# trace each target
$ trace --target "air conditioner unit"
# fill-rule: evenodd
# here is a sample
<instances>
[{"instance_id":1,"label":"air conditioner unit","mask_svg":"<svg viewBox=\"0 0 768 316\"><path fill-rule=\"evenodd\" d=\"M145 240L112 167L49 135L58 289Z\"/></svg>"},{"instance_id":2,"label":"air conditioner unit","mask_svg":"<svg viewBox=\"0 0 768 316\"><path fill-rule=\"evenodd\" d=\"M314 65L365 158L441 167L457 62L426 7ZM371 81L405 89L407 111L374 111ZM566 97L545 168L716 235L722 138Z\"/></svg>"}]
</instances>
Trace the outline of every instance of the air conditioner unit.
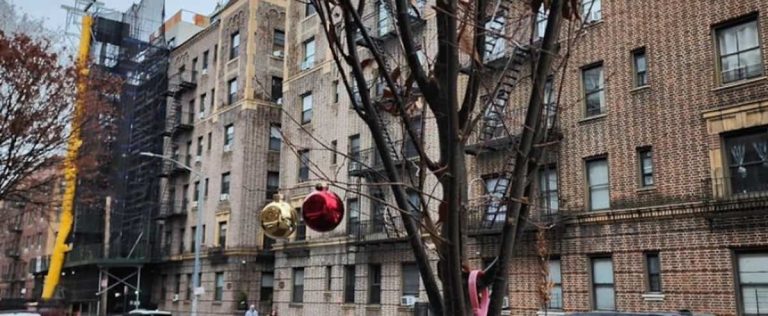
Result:
<instances>
[{"instance_id":1,"label":"air conditioner unit","mask_svg":"<svg viewBox=\"0 0 768 316\"><path fill-rule=\"evenodd\" d=\"M284 51L280 51L282 50L278 51L273 51L273 55L274 57L283 58L284 56Z\"/></svg>"},{"instance_id":2,"label":"air conditioner unit","mask_svg":"<svg viewBox=\"0 0 768 316\"><path fill-rule=\"evenodd\" d=\"M402 296L400 300L401 304L401 306L406 306L411 307L415 305L417 299L415 296L409 295L405 295L407 296Z\"/></svg>"},{"instance_id":3,"label":"air conditioner unit","mask_svg":"<svg viewBox=\"0 0 768 316\"><path fill-rule=\"evenodd\" d=\"M179 301L179 294L173 294L172 301L175 302Z\"/></svg>"},{"instance_id":4,"label":"air conditioner unit","mask_svg":"<svg viewBox=\"0 0 768 316\"><path fill-rule=\"evenodd\" d=\"M204 119L205 117L205 112L198 112L198 118L200 119Z\"/></svg>"},{"instance_id":5,"label":"air conditioner unit","mask_svg":"<svg viewBox=\"0 0 768 316\"><path fill-rule=\"evenodd\" d=\"M231 144L226 144L228 145L224 145L224 152L228 152L232 151Z\"/></svg>"},{"instance_id":6,"label":"air conditioner unit","mask_svg":"<svg viewBox=\"0 0 768 316\"><path fill-rule=\"evenodd\" d=\"M601 10L597 10L599 11L590 12L588 22L598 21L602 19L601 14Z\"/></svg>"},{"instance_id":7,"label":"air conditioner unit","mask_svg":"<svg viewBox=\"0 0 768 316\"><path fill-rule=\"evenodd\" d=\"M300 70L305 70L309 69L313 66L314 62L314 61L309 60L305 60L301 63L300 68Z\"/></svg>"},{"instance_id":8,"label":"air conditioner unit","mask_svg":"<svg viewBox=\"0 0 768 316\"><path fill-rule=\"evenodd\" d=\"M208 70L207 68L203 68L201 72L202 75L206 75L208 74Z\"/></svg>"},{"instance_id":9,"label":"air conditioner unit","mask_svg":"<svg viewBox=\"0 0 768 316\"><path fill-rule=\"evenodd\" d=\"M196 201L192 201L191 203L191 207L195 208L196 207L198 206L198 202Z\"/></svg>"},{"instance_id":10,"label":"air conditioner unit","mask_svg":"<svg viewBox=\"0 0 768 316\"><path fill-rule=\"evenodd\" d=\"M221 194L220 197L220 201L228 201L229 199L229 194Z\"/></svg>"},{"instance_id":11,"label":"air conditioner unit","mask_svg":"<svg viewBox=\"0 0 768 316\"><path fill-rule=\"evenodd\" d=\"M200 155L196 155L194 161L196 162L200 162L202 161L202 157Z\"/></svg>"},{"instance_id":12,"label":"air conditioner unit","mask_svg":"<svg viewBox=\"0 0 768 316\"><path fill-rule=\"evenodd\" d=\"M502 309L509 309L510 305L509 304L509 297L504 295L502 305Z\"/></svg>"}]
</instances>

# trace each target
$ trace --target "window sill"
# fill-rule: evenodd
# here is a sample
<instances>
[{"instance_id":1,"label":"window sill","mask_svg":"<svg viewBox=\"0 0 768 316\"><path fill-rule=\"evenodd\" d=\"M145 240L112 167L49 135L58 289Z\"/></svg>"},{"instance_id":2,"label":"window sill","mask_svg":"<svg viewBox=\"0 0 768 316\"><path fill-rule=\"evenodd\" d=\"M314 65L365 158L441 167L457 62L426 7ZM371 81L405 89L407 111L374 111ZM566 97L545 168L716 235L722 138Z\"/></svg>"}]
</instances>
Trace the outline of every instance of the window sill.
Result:
<instances>
[{"instance_id":1,"label":"window sill","mask_svg":"<svg viewBox=\"0 0 768 316\"><path fill-rule=\"evenodd\" d=\"M722 85L718 87L711 89L712 92L717 92L731 89L736 88L738 88L761 82L766 80L768 77L764 76L759 77L730 83Z\"/></svg>"},{"instance_id":2,"label":"window sill","mask_svg":"<svg viewBox=\"0 0 768 316\"><path fill-rule=\"evenodd\" d=\"M538 316L564 316L565 314L565 312L559 310L555 311L551 311L547 310L549 311L537 311L536 314Z\"/></svg>"},{"instance_id":3,"label":"window sill","mask_svg":"<svg viewBox=\"0 0 768 316\"><path fill-rule=\"evenodd\" d=\"M644 301L664 301L665 297L665 294L661 293L646 293L641 295Z\"/></svg>"},{"instance_id":4,"label":"window sill","mask_svg":"<svg viewBox=\"0 0 768 316\"><path fill-rule=\"evenodd\" d=\"M366 305L366 310L381 310L381 305L379 304L370 304Z\"/></svg>"},{"instance_id":5,"label":"window sill","mask_svg":"<svg viewBox=\"0 0 768 316\"><path fill-rule=\"evenodd\" d=\"M603 113L603 114L596 115L588 117L586 117L578 121L579 124L588 123L588 122L597 121L605 118L606 116L607 118L607 113Z\"/></svg>"},{"instance_id":6,"label":"window sill","mask_svg":"<svg viewBox=\"0 0 768 316\"><path fill-rule=\"evenodd\" d=\"M300 303L293 302L289 303L289 308L303 308L303 303Z\"/></svg>"},{"instance_id":7,"label":"window sill","mask_svg":"<svg viewBox=\"0 0 768 316\"><path fill-rule=\"evenodd\" d=\"M226 66L230 66L228 65L233 64L237 62L238 60L239 62L239 56L229 59L226 63Z\"/></svg>"},{"instance_id":8,"label":"window sill","mask_svg":"<svg viewBox=\"0 0 768 316\"><path fill-rule=\"evenodd\" d=\"M220 301L215 301L211 303L212 305L217 306L221 306L224 304Z\"/></svg>"},{"instance_id":9,"label":"window sill","mask_svg":"<svg viewBox=\"0 0 768 316\"><path fill-rule=\"evenodd\" d=\"M350 310L355 309L355 305L351 303L342 303L341 308L344 310Z\"/></svg>"},{"instance_id":10,"label":"window sill","mask_svg":"<svg viewBox=\"0 0 768 316\"><path fill-rule=\"evenodd\" d=\"M636 192L641 193L646 193L656 191L657 187L655 185L653 186L641 187L636 189Z\"/></svg>"},{"instance_id":11,"label":"window sill","mask_svg":"<svg viewBox=\"0 0 768 316\"><path fill-rule=\"evenodd\" d=\"M601 18L600 20L591 21L587 22L584 22L584 27L583 25L582 29L587 29L595 27L604 23L604 19Z\"/></svg>"},{"instance_id":12,"label":"window sill","mask_svg":"<svg viewBox=\"0 0 768 316\"><path fill-rule=\"evenodd\" d=\"M650 90L650 85L643 85L645 86L634 87L634 88L630 90L630 93L635 94L646 91Z\"/></svg>"}]
</instances>

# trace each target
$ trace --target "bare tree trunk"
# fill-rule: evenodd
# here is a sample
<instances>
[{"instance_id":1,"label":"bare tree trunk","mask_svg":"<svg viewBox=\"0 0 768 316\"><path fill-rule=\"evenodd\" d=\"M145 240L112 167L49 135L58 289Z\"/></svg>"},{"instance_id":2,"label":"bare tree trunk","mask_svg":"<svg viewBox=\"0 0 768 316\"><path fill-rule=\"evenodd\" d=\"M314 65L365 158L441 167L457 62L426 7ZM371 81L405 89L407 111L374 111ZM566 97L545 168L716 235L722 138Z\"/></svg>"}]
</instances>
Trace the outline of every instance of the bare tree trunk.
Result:
<instances>
[{"instance_id":1,"label":"bare tree trunk","mask_svg":"<svg viewBox=\"0 0 768 316\"><path fill-rule=\"evenodd\" d=\"M514 252L517 236L522 233L525 219L528 215L528 205L521 202L529 190L528 179L531 165L539 159L541 150L534 147L535 142L540 141L544 131L540 126L543 109L543 101L544 87L554 59L558 49L556 43L559 38L559 32L562 22L562 14L565 4L565 0L552 0L546 29L533 78L533 84L524 127L522 131L521 139L516 152L514 173L509 198L508 211L502 234L502 240L496 265L492 270L492 291L489 315L497 315L501 313L503 297L508 290L508 283L507 270Z\"/></svg>"}]
</instances>

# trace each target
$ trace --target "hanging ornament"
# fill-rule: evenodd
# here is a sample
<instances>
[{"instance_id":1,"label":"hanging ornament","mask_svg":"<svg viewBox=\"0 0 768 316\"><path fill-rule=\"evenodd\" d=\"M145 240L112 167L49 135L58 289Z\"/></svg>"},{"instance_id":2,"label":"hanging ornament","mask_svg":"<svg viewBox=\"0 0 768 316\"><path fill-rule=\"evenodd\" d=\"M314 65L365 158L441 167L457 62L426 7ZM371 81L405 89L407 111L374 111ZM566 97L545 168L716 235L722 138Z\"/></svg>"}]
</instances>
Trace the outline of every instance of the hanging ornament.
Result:
<instances>
[{"instance_id":1,"label":"hanging ornament","mask_svg":"<svg viewBox=\"0 0 768 316\"><path fill-rule=\"evenodd\" d=\"M328 190L327 184L320 183L314 188L317 190L309 194L304 200L302 206L302 216L307 226L312 229L319 232L325 232L330 231L337 227L343 219L344 213L344 207L341 198L336 194Z\"/></svg>"},{"instance_id":2,"label":"hanging ornament","mask_svg":"<svg viewBox=\"0 0 768 316\"><path fill-rule=\"evenodd\" d=\"M275 239L283 239L287 238L294 233L297 227L299 220L295 210L287 203L283 200L283 196L280 194L276 194L273 201L263 208L260 214L261 227L266 235Z\"/></svg>"}]
</instances>

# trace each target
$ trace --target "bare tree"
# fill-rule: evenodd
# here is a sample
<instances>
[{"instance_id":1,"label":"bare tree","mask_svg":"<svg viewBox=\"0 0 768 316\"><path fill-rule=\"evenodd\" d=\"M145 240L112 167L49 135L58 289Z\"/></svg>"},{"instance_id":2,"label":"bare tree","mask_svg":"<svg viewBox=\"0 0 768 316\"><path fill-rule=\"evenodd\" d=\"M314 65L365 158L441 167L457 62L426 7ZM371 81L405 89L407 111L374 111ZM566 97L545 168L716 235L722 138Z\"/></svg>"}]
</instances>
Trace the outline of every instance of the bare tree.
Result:
<instances>
[{"instance_id":1,"label":"bare tree","mask_svg":"<svg viewBox=\"0 0 768 316\"><path fill-rule=\"evenodd\" d=\"M51 177L30 177L36 173L47 168L54 168L60 163L64 148L71 130L70 123L73 118L73 105L75 86L80 76L92 88L92 92L85 96L85 114L75 126L85 133L106 138L111 138L114 112L109 99L109 95L115 95L119 85L111 76L97 72L89 74L78 74L73 66L62 65L60 58L47 39L34 39L27 34L19 33L11 35L0 32L0 200L9 200L33 202L35 194L30 194L54 179L56 173L48 173ZM84 178L88 177L89 172L98 168L108 148L95 144L89 146L81 153L78 165L84 172Z\"/></svg>"},{"instance_id":2,"label":"bare tree","mask_svg":"<svg viewBox=\"0 0 768 316\"><path fill-rule=\"evenodd\" d=\"M531 54L535 61L532 66L532 86L520 137L508 165L515 167L503 171L512 181L504 190L506 209L501 245L497 258L486 268L479 287L493 289L490 315L499 315L508 280L507 266L528 213L531 174L538 168L541 145L546 135L542 117L544 112L543 99L546 80L553 71L553 61L558 54L559 32L563 18L577 18L577 0L532 1L515 4L524 11L520 23L536 23L534 17L542 4L549 10L547 27L542 40L537 45L522 44L508 34L508 29L488 27L487 21L496 21L511 9L511 1L436 1L435 8L437 37L433 40L418 37L411 22L417 12L415 3L405 0L392 0L401 57L393 56L379 46L362 18L371 4L367 1L338 0L320 1L313 0L343 84L357 113L367 126L380 156L388 186L392 191L397 209L402 213L403 225L419 269L433 312L440 315L468 315L472 313L467 290L468 261L466 251L466 208L468 204L468 186L466 148L468 138L494 105L492 100L480 101L481 91L495 96L506 83L504 79L488 83L484 62L488 37L501 38L512 44L516 54ZM398 171L393 153L397 151L383 119L381 100L377 100L368 92L372 82L381 84L387 105L384 110L398 114L406 137L414 142L420 165L418 190L422 195L429 194L423 187L424 174L428 172L437 179L442 190L437 220L410 207L406 190L414 185ZM438 157L431 157L424 146L424 129L411 119L417 111L422 118L427 111L435 120L438 136ZM436 272L431 268L426 243L422 236L423 229L431 234L439 259ZM431 40L437 48L436 58L432 62L421 59L421 46ZM510 59L502 72L520 71L511 65L520 60ZM427 105L420 110L412 104L420 99ZM460 72L466 75L460 80Z\"/></svg>"}]
</instances>

